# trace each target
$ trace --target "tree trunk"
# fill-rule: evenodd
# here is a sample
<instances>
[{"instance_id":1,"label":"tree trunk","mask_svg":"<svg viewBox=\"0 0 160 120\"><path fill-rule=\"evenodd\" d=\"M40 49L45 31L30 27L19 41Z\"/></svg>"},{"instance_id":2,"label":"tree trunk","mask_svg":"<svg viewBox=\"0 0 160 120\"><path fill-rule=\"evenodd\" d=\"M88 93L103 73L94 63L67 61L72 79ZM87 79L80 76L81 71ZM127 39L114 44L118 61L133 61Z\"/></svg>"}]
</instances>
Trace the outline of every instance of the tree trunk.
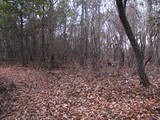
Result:
<instances>
[{"instance_id":1,"label":"tree trunk","mask_svg":"<svg viewBox=\"0 0 160 120\"><path fill-rule=\"evenodd\" d=\"M54 34L55 27L55 23L56 25L55 21L51 21L54 19L56 20L55 16L53 15L54 11L54 8L53 3L54 2L50 1L50 6L48 15L50 19L49 19L48 23L49 21L48 26L49 24L48 29L49 33L48 37L49 41L48 52L48 68L50 69L55 68L57 63L55 62L57 62L56 57L57 59L56 55L55 46L55 32Z\"/></svg>"},{"instance_id":2,"label":"tree trunk","mask_svg":"<svg viewBox=\"0 0 160 120\"><path fill-rule=\"evenodd\" d=\"M42 21L42 29L41 27L42 31L41 29L42 36L40 37L42 37L41 48L41 59L40 59L42 64L43 63L45 62L45 26L44 21L45 23L44 19L44 15L43 13L42 19L41 23ZM44 4L43 6L43 11L44 9Z\"/></svg>"},{"instance_id":3,"label":"tree trunk","mask_svg":"<svg viewBox=\"0 0 160 120\"><path fill-rule=\"evenodd\" d=\"M82 67L85 63L85 58L84 54L85 50L84 52L84 45L85 43L84 38L85 40L84 35L84 16L85 8L84 4L85 4L84 0L81 0L82 7L81 20L81 32L80 45L80 65L82 65Z\"/></svg>"},{"instance_id":4,"label":"tree trunk","mask_svg":"<svg viewBox=\"0 0 160 120\"><path fill-rule=\"evenodd\" d=\"M24 43L24 32L23 27L24 29L23 24L23 13L21 13L20 16L20 36L21 46L20 51L21 49L21 61L23 66L26 67L27 66L27 62L25 56L26 58L25 54Z\"/></svg>"},{"instance_id":5,"label":"tree trunk","mask_svg":"<svg viewBox=\"0 0 160 120\"><path fill-rule=\"evenodd\" d=\"M87 25L85 25L85 31L84 29L85 33L85 54L84 52L85 56L85 60L87 61L88 55L88 42L89 44L88 37L88 30L89 30ZM85 9L84 7L85 11L85 24L86 22L89 26L88 15L88 5L86 1L85 3Z\"/></svg>"},{"instance_id":6,"label":"tree trunk","mask_svg":"<svg viewBox=\"0 0 160 120\"><path fill-rule=\"evenodd\" d=\"M150 83L147 76L145 72L143 61L144 59L144 55L142 51L141 51L137 41L135 38L135 37L131 29L130 25L126 16L125 9L126 5L126 1L128 0L124 0L124 2L121 0L116 0L116 4L118 9L120 19L123 26L129 39L134 51L136 57L137 63L137 68L140 78L141 78L140 83L143 84L144 87L149 87Z\"/></svg>"}]
</instances>

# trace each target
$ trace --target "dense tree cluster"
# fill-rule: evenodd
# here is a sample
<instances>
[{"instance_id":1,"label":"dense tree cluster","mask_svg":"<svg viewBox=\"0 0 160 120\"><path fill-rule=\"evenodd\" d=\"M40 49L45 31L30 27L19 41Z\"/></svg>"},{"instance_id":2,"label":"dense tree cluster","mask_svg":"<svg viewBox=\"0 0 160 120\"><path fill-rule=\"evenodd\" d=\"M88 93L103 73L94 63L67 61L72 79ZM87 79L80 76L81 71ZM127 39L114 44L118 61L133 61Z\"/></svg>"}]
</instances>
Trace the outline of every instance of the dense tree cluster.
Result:
<instances>
[{"instance_id":1,"label":"dense tree cluster","mask_svg":"<svg viewBox=\"0 0 160 120\"><path fill-rule=\"evenodd\" d=\"M111 64L110 62L115 63L120 66L128 65L130 67L134 66L136 59L139 67L138 71L143 71L148 62L154 63L160 65L160 36L159 32L160 28L160 20L159 16L160 12L160 4L159 0L148 0L144 1L140 0L119 0L115 1L103 0L0 0L0 61L12 61L21 62L23 66L27 66L27 64L32 64L43 67L51 68L58 67L66 63L78 62L82 65L86 65L91 64L94 68L99 64L103 64L103 66ZM123 28L126 22L121 16L124 13L130 27ZM115 4L122 1L122 8L120 8L120 4ZM120 20L117 8L121 11L120 16ZM145 75L140 77L144 79Z\"/></svg>"}]
</instances>

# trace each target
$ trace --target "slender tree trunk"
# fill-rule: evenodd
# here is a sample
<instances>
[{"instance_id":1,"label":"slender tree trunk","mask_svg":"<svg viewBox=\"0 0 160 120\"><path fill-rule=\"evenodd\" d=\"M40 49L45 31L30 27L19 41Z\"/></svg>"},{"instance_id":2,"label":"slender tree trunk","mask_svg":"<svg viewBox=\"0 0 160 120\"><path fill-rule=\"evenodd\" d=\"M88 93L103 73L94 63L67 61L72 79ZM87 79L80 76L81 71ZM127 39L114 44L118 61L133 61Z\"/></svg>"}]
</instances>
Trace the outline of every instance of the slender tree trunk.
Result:
<instances>
[{"instance_id":1,"label":"slender tree trunk","mask_svg":"<svg viewBox=\"0 0 160 120\"><path fill-rule=\"evenodd\" d=\"M43 13L42 19L41 23L42 21L42 32L41 30L42 36L40 37L42 37L41 50L41 62L44 63L45 61L45 28L44 19L44 15ZM43 11L44 9L44 4L43 6Z\"/></svg>"},{"instance_id":2,"label":"slender tree trunk","mask_svg":"<svg viewBox=\"0 0 160 120\"><path fill-rule=\"evenodd\" d=\"M152 31L153 33L152 28L151 22L152 16L152 0L146 0L147 11L146 16L146 29L147 35L146 33L146 38L149 38L145 40L148 40L149 44L149 48L148 59L147 58L146 64L148 60L149 63L149 59L151 61L152 60L153 52L154 52L153 47L153 39L152 41L153 36Z\"/></svg>"},{"instance_id":3,"label":"slender tree trunk","mask_svg":"<svg viewBox=\"0 0 160 120\"><path fill-rule=\"evenodd\" d=\"M97 52L98 56L97 56L99 61L100 58L101 48L100 49L101 45L101 10L100 12L101 6L101 0L98 0L97 13L98 11L98 27L97 31L98 29L97 33L98 45L98 51Z\"/></svg>"},{"instance_id":4,"label":"slender tree trunk","mask_svg":"<svg viewBox=\"0 0 160 120\"><path fill-rule=\"evenodd\" d=\"M85 4L85 23L87 23L88 25L85 25L85 59L87 62L88 54L88 27L89 23L88 20L88 5L86 1Z\"/></svg>"},{"instance_id":5,"label":"slender tree trunk","mask_svg":"<svg viewBox=\"0 0 160 120\"><path fill-rule=\"evenodd\" d=\"M84 55L84 43L85 45L84 41L85 43L84 38L85 40L84 35L84 15L85 9L84 5L85 1L83 0L81 0L82 7L81 20L81 32L80 45L80 65L84 65L85 63L85 62L84 58L85 60Z\"/></svg>"},{"instance_id":6,"label":"slender tree trunk","mask_svg":"<svg viewBox=\"0 0 160 120\"><path fill-rule=\"evenodd\" d=\"M22 65L26 67L27 65L27 63L25 57L25 51L24 47L25 49L24 44L24 32L23 27L24 29L23 22L24 22L23 19L23 13L21 13L20 16L20 37L21 47L20 51L21 49L21 59Z\"/></svg>"},{"instance_id":7,"label":"slender tree trunk","mask_svg":"<svg viewBox=\"0 0 160 120\"><path fill-rule=\"evenodd\" d=\"M48 27L49 33L48 37L49 41L48 56L49 54L48 59L48 68L51 69L57 67L56 58L55 43L55 32L54 34L55 24L56 24L55 21L51 21L56 19L53 14L54 12L54 10L53 1L50 1L50 6L48 15L50 19L49 19L48 23L49 21L48 25L50 25Z\"/></svg>"},{"instance_id":8,"label":"slender tree trunk","mask_svg":"<svg viewBox=\"0 0 160 120\"><path fill-rule=\"evenodd\" d=\"M130 25L126 16L125 9L126 5L126 1L128 0L124 0L124 2L121 0L116 0L116 2L119 14L120 19L123 26L129 39L134 51L136 57L137 63L137 68L140 78L141 78L140 83L143 84L144 87L148 87L150 84L150 83L147 76L145 72L143 61L144 59L144 55L139 46L137 40L136 40L134 35L131 29Z\"/></svg>"}]
</instances>

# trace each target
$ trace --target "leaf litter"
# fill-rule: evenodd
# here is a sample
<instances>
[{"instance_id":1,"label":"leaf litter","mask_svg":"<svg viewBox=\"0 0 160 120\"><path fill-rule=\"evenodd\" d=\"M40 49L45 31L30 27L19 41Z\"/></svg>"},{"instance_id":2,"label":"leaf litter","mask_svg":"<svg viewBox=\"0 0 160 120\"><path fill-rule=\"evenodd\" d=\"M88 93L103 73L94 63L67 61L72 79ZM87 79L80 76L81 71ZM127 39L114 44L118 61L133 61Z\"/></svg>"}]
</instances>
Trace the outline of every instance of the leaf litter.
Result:
<instances>
[{"instance_id":1,"label":"leaf litter","mask_svg":"<svg viewBox=\"0 0 160 120\"><path fill-rule=\"evenodd\" d=\"M17 66L12 66L8 67L0 67L0 82L7 91L0 93L0 119L9 120L51 120L146 120L149 118L154 118L158 120L160 119L160 114L155 110L160 104L160 98L155 94L155 87L152 87L148 89L142 87L139 83L139 79L137 75L132 75L130 70L124 68L118 71L118 74L110 75L112 74L107 75L107 73L103 70L93 70L89 68L83 69L84 68L70 69L60 69L48 71L46 70L36 70L31 67L25 68ZM160 85L160 73L155 77L150 76L150 79L153 85L156 86ZM11 84L13 84L16 86L14 90L10 90Z\"/></svg>"}]
</instances>

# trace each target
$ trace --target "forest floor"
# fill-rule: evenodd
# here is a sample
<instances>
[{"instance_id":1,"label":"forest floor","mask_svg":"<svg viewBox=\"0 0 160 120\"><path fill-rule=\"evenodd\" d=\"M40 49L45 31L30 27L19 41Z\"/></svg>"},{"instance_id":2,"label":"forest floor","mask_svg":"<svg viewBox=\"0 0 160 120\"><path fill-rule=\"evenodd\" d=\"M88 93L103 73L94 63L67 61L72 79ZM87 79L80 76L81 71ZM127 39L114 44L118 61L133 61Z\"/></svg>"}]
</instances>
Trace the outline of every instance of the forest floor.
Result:
<instances>
[{"instance_id":1,"label":"forest floor","mask_svg":"<svg viewBox=\"0 0 160 120\"><path fill-rule=\"evenodd\" d=\"M103 69L101 70L93 70L90 68L73 67L54 70L49 71L47 70L38 70L31 67L25 68L18 66L1 66L0 69L0 120L56 120L146 120L149 118L155 118L158 120L160 120L160 114L155 110L157 106L160 106L160 96L156 95L156 91L151 88L147 89L142 87L139 83L139 79L137 75L133 70L129 70L128 68L118 69L109 72ZM159 68L151 67L148 70L150 80L154 86L160 85L160 72Z\"/></svg>"}]
</instances>

